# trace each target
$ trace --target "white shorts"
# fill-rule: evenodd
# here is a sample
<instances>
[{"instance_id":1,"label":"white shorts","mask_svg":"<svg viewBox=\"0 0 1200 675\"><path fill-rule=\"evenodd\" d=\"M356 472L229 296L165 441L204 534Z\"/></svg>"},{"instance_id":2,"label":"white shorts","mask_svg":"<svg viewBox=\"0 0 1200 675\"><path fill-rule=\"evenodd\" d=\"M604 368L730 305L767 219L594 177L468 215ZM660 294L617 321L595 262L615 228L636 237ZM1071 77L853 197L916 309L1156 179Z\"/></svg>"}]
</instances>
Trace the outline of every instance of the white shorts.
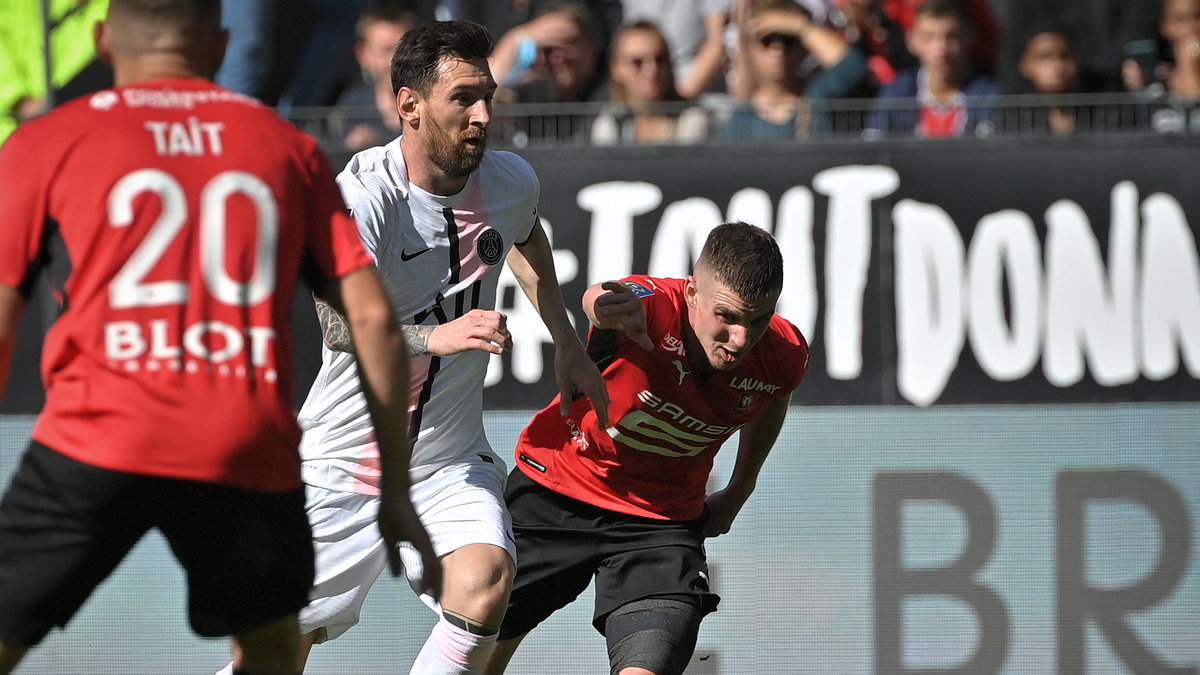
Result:
<instances>
[{"instance_id":1,"label":"white shorts","mask_svg":"<svg viewBox=\"0 0 1200 675\"><path fill-rule=\"evenodd\" d=\"M316 562L316 576L309 603L299 614L301 635L325 627L324 639L334 639L357 623L368 591L387 566L386 552L377 525L379 496L334 491L309 485L306 489L308 518L312 527ZM440 557L469 544L491 544L504 549L515 562L516 552L510 517L504 504L504 489L507 473L503 462L491 454L487 462L473 455L475 462L450 464L412 486L410 494L420 518L431 539L435 553ZM412 546L406 543L399 548L409 585L420 595L421 559ZM440 611L434 598L421 594L422 601L436 611Z\"/></svg>"}]
</instances>

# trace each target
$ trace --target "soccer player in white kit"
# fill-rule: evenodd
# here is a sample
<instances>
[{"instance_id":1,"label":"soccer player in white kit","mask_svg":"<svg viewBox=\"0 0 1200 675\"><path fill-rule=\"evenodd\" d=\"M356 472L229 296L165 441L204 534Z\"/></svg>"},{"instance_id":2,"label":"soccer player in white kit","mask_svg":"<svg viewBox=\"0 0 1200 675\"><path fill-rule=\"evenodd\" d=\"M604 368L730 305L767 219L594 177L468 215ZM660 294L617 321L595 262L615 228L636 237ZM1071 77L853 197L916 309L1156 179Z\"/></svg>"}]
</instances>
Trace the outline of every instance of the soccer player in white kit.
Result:
<instances>
[{"instance_id":1,"label":"soccer player in white kit","mask_svg":"<svg viewBox=\"0 0 1200 675\"><path fill-rule=\"evenodd\" d=\"M502 495L508 469L487 443L482 422L482 389L489 356L512 345L503 315L494 310L498 277L505 259L547 325L556 347L556 379L567 405L575 388L606 410L607 391L568 318L555 274L551 248L537 217L538 180L528 162L511 153L484 150L495 84L486 60L493 43L484 27L465 22L431 22L406 33L393 58L392 77L404 133L394 142L357 153L337 179L406 332L412 372L412 498L444 568L441 598L422 597L441 616L413 666L412 673L476 673L483 665L501 623L514 571L515 546ZM375 526L378 501L378 455L343 321L330 307L318 305L325 338L321 369L301 411L303 472L317 557L317 574L310 605L299 616L306 646L333 638L356 623L367 592L387 564L385 546ZM421 558L403 546L400 552L412 587L420 593Z\"/></svg>"}]
</instances>

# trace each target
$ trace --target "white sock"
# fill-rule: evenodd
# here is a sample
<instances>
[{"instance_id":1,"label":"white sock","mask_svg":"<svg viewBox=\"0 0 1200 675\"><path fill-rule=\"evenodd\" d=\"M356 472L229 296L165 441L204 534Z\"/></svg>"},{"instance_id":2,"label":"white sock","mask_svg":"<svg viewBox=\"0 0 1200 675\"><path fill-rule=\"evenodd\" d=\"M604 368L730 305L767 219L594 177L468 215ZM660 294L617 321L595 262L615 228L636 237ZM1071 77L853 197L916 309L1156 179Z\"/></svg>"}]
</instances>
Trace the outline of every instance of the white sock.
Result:
<instances>
[{"instance_id":1,"label":"white sock","mask_svg":"<svg viewBox=\"0 0 1200 675\"><path fill-rule=\"evenodd\" d=\"M429 637L417 656L409 675L477 675L481 673L491 649L497 638L496 632L486 636L475 634L451 624L443 615L435 625Z\"/></svg>"}]
</instances>

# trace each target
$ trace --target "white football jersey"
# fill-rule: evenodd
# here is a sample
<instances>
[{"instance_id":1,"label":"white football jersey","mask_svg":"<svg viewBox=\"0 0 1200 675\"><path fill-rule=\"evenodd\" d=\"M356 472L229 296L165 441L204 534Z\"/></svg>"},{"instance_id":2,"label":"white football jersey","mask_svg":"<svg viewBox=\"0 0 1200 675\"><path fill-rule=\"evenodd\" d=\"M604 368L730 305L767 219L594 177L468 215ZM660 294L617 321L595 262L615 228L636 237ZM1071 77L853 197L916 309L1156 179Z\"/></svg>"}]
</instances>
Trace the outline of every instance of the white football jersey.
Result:
<instances>
[{"instance_id":1,"label":"white football jersey","mask_svg":"<svg viewBox=\"0 0 1200 675\"><path fill-rule=\"evenodd\" d=\"M498 278L511 245L527 241L537 220L536 206L540 187L532 167L516 154L489 150L460 193L447 197L435 196L409 183L399 140L357 153L337 178L346 202L358 222L360 236L376 264L399 321L411 325L433 325L449 322L476 308L494 310ZM353 356L322 347L322 365L298 417L304 432L300 448L305 483L330 489L371 494L379 494L379 459L366 402L361 391ZM484 434L482 415L483 383L490 355L486 352L472 350L446 357L424 356L411 358L411 415L415 432L410 475L416 482L465 454L493 454Z\"/></svg>"}]
</instances>

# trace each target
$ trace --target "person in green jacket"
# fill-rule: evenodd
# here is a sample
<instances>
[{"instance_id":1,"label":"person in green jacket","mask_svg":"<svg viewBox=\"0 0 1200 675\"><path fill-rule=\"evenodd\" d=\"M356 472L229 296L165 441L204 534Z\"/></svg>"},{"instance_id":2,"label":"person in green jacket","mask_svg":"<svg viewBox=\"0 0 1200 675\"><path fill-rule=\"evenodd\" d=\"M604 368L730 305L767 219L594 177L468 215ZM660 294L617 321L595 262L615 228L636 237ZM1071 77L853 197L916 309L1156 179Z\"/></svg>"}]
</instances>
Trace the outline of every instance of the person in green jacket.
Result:
<instances>
[{"instance_id":1,"label":"person in green jacket","mask_svg":"<svg viewBox=\"0 0 1200 675\"><path fill-rule=\"evenodd\" d=\"M47 95L43 41L44 29L40 2L2 0L0 15L0 144L4 141L20 122L45 112L50 107ZM64 86L96 58L93 36L93 26L105 18L109 0L50 0L50 15L54 28L51 39L51 60L53 67L53 83L56 89Z\"/></svg>"}]
</instances>

